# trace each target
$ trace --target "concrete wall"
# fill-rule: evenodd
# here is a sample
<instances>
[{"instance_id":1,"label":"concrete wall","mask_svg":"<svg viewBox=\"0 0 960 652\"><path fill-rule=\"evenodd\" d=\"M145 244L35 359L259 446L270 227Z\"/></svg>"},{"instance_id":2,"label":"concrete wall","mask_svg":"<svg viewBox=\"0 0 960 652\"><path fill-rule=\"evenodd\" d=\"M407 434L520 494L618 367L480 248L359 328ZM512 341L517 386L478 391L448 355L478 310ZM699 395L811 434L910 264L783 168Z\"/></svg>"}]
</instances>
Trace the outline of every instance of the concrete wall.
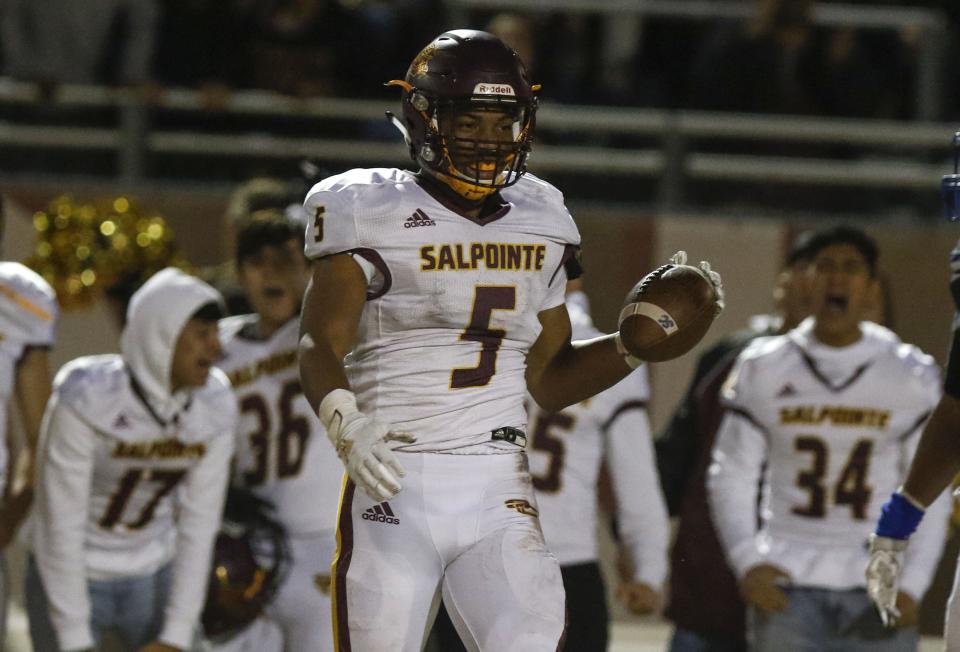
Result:
<instances>
[{"instance_id":1,"label":"concrete wall","mask_svg":"<svg viewBox=\"0 0 960 652\"><path fill-rule=\"evenodd\" d=\"M751 316L771 310L771 288L785 248L797 232L816 223L798 224L761 216L738 219L682 215L655 217L645 213L586 205L571 207L583 237L584 286L591 297L595 321L603 329L612 333L622 300L636 281L679 249L687 249L692 261L707 259L723 274L728 305L700 346L682 359L650 366L654 392L651 414L658 429L667 419L685 388L699 353L722 336L745 326ZM895 329L905 341L913 342L945 363L952 311L947 285L948 275L947 259L960 231L946 224L862 224L880 243L882 272L888 280ZM138 195L141 204L162 214L173 228L186 258L198 266L217 264L229 258L231 248L223 218L224 194L198 192L155 192ZM55 359L60 364L78 355L116 350L119 334L106 306L98 304L89 310L64 313ZM5 188L10 198L3 254L5 259L23 259L32 248L31 215L59 193L69 190L80 200L98 196L88 189Z\"/></svg>"}]
</instances>

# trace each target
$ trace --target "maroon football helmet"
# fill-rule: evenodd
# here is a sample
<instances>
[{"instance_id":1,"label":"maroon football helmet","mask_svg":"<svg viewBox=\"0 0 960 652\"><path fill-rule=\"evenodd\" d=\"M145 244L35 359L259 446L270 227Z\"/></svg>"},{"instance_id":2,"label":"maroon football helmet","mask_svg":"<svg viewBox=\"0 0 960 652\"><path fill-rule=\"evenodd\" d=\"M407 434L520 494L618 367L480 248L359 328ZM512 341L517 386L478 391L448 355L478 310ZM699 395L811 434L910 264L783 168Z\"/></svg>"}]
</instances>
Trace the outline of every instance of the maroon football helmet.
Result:
<instances>
[{"instance_id":1,"label":"maroon football helmet","mask_svg":"<svg viewBox=\"0 0 960 652\"><path fill-rule=\"evenodd\" d=\"M283 526L273 519L270 505L247 490L233 487L228 492L221 529L215 541L206 599L201 618L205 638L216 643L224 643L241 631L262 613L286 577L290 559L289 547Z\"/></svg>"},{"instance_id":2,"label":"maroon football helmet","mask_svg":"<svg viewBox=\"0 0 960 652\"><path fill-rule=\"evenodd\" d=\"M495 36L486 32L470 30L453 30L440 35L422 50L412 62L404 80L393 80L387 84L402 87L402 122L393 119L404 134L414 160L468 199L478 199L516 182L525 172L525 165L531 146L539 86L530 84L525 68L516 53ZM495 140L456 136L451 127L460 115L493 112L509 135Z\"/></svg>"}]
</instances>

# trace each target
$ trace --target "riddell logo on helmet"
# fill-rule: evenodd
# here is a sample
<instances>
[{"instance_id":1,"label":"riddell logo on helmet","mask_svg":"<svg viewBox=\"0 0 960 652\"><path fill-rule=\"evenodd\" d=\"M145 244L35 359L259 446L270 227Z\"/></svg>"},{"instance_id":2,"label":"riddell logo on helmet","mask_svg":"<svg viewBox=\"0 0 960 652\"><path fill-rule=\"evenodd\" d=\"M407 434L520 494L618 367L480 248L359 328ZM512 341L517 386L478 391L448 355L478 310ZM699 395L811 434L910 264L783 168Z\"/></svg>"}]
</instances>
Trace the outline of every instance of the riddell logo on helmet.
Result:
<instances>
[{"instance_id":1,"label":"riddell logo on helmet","mask_svg":"<svg viewBox=\"0 0 960 652\"><path fill-rule=\"evenodd\" d=\"M478 95L505 95L514 96L515 92L512 86L508 84L498 84L478 83L474 89L473 94Z\"/></svg>"},{"instance_id":2,"label":"riddell logo on helmet","mask_svg":"<svg viewBox=\"0 0 960 652\"><path fill-rule=\"evenodd\" d=\"M397 525L401 522L395 516L387 501L379 504L367 509L362 515L362 519L370 521Z\"/></svg>"}]
</instances>

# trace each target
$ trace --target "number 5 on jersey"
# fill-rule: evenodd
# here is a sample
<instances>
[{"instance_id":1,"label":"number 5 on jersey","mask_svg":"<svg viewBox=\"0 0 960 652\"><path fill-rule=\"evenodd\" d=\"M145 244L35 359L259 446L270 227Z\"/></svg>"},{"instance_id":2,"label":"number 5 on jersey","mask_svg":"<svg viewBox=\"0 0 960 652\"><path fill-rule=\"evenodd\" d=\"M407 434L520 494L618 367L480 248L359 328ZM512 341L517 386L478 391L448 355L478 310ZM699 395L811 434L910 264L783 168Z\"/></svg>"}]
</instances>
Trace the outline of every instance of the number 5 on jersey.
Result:
<instances>
[{"instance_id":1,"label":"number 5 on jersey","mask_svg":"<svg viewBox=\"0 0 960 652\"><path fill-rule=\"evenodd\" d=\"M317 206L315 210L314 222L313 225L314 231L313 236L316 243L322 242L324 235L324 223L325 207L323 206Z\"/></svg>"},{"instance_id":2,"label":"number 5 on jersey","mask_svg":"<svg viewBox=\"0 0 960 652\"><path fill-rule=\"evenodd\" d=\"M450 389L486 386L496 371L496 360L502 341L507 333L504 329L489 328L493 310L514 310L516 305L516 288L512 286L476 286L470 323L460 336L461 341L478 342L482 345L477 366L469 368L456 368L451 372Z\"/></svg>"}]
</instances>

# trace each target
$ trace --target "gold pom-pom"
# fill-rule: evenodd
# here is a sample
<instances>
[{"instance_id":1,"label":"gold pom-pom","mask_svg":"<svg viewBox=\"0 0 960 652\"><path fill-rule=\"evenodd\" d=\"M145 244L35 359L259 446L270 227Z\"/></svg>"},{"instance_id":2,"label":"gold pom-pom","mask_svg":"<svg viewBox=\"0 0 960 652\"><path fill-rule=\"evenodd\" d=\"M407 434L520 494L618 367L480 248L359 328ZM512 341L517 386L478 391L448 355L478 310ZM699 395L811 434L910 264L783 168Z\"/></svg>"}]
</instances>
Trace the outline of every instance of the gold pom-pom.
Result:
<instances>
[{"instance_id":1,"label":"gold pom-pom","mask_svg":"<svg viewBox=\"0 0 960 652\"><path fill-rule=\"evenodd\" d=\"M134 200L123 196L79 205L70 194L54 199L46 211L38 212L32 217L37 239L33 254L25 263L45 278L55 289L61 306L67 310L89 306L104 292L127 297L154 273L169 265L188 270L188 264L177 249L172 230L161 216L143 211Z\"/></svg>"}]
</instances>

